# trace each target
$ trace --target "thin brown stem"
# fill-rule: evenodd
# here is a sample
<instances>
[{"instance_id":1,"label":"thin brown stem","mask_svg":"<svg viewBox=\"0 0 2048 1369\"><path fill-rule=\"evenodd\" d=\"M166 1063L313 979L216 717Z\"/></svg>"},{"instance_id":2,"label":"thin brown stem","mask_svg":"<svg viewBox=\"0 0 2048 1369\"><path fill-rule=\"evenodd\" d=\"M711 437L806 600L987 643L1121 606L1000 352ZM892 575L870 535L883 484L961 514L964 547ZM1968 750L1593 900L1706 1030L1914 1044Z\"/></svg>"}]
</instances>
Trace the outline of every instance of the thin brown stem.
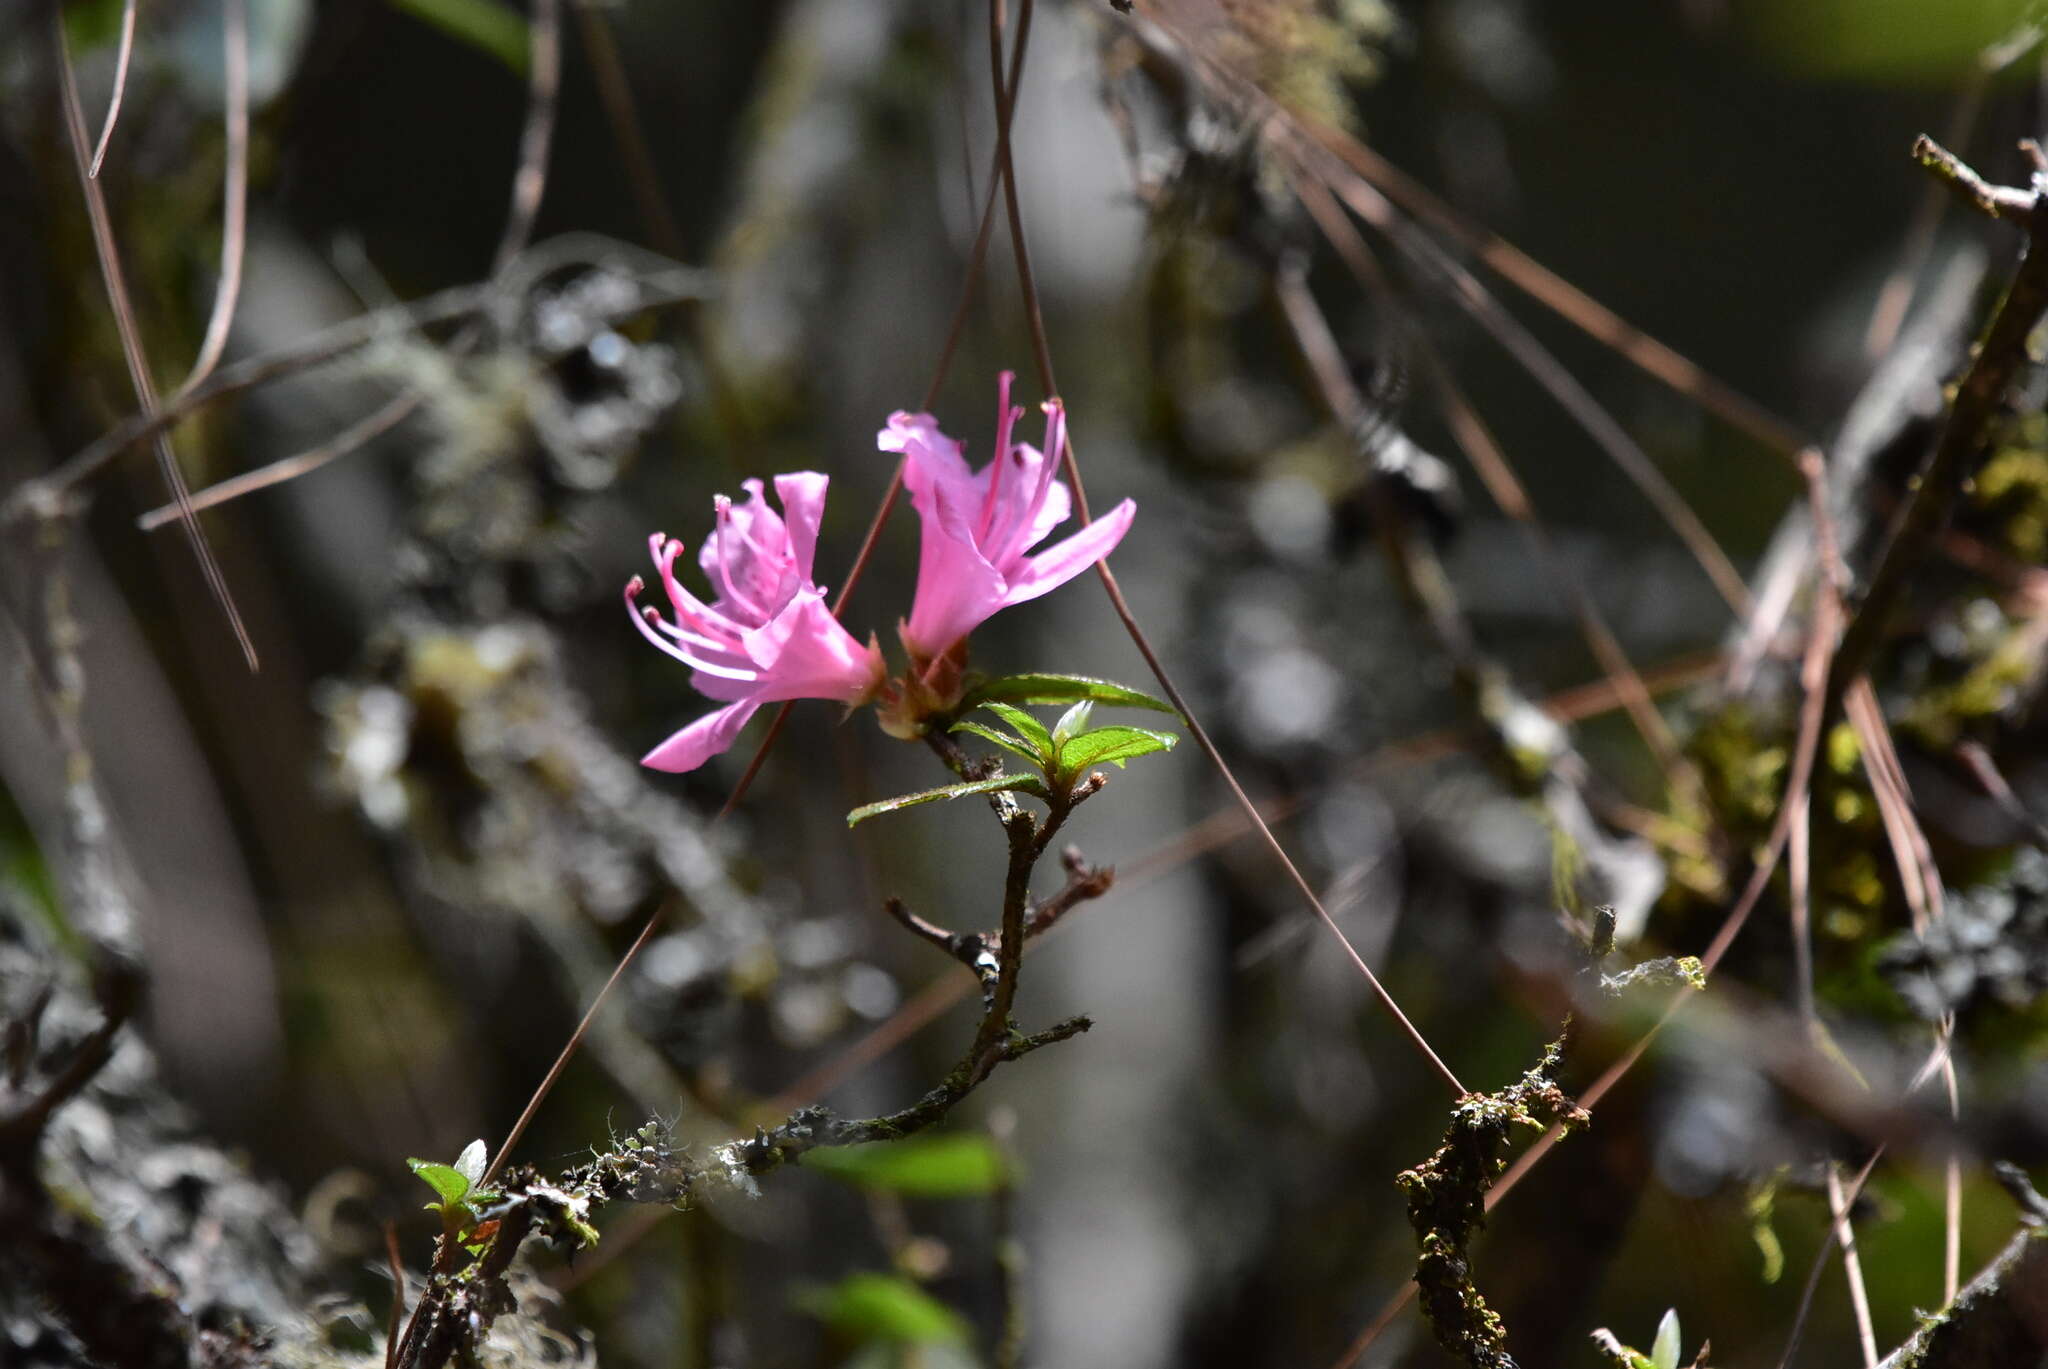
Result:
<instances>
[{"instance_id":1,"label":"thin brown stem","mask_svg":"<svg viewBox=\"0 0 2048 1369\"><path fill-rule=\"evenodd\" d=\"M1807 443L1798 430L1643 330L1630 323L1510 243L1468 219L1350 134L1296 114L1293 118L1305 132L1404 209L1446 233L1511 284L1638 367L1764 445L1790 455Z\"/></svg>"},{"instance_id":2,"label":"thin brown stem","mask_svg":"<svg viewBox=\"0 0 2048 1369\"><path fill-rule=\"evenodd\" d=\"M1696 800L1703 792L1701 781L1655 706L1647 688L1583 584L1558 556L1539 515L1501 446L1456 382L1425 332L1397 302L1395 316L1415 345L1452 433L1499 509L1521 528L1537 561L1566 591L1582 634L1643 739L1658 761L1673 792ZM1394 303L1393 284L1351 222L1335 202L1327 186L1302 169L1294 181L1297 196L1359 283Z\"/></svg>"},{"instance_id":3,"label":"thin brown stem","mask_svg":"<svg viewBox=\"0 0 2048 1369\"><path fill-rule=\"evenodd\" d=\"M579 1047L590 1026L620 978L633 962L663 920L663 910L657 909L650 917L601 988L570 1038L529 1100L505 1142L494 1157L484 1182L495 1176L524 1133L532 1118ZM542 74L541 69L544 55L549 62L558 62L558 38L555 34L542 35L536 27L534 35L534 104L541 103L543 88L551 111L555 73ZM1012 81L1021 79L1025 35L1021 30L1012 66ZM998 138L999 157L1007 157L1008 123L1006 118L1000 122ZM843 608L846 596L850 594L854 577L850 576L834 606L835 615ZM736 804L743 787L737 788L713 823L723 818ZM530 113L525 145L530 151L536 140L533 131L538 119ZM757 772L766 752L765 744L757 753L744 779ZM778 714L767 740L771 743L788 711L786 707ZM870 530L871 542L887 512L886 502ZM539 0L539 4L558 15L559 0ZM544 162L546 139L544 131L538 139L540 146L538 161ZM970 272L969 279L963 286L963 297L972 287L974 273ZM950 345L941 362L940 377L951 354ZM1023 938L1020 925L1017 954L1021 955ZM515 188L515 216L521 198ZM507 237L510 241L511 226L508 222ZM533 195L537 204L538 187ZM543 45L551 50L544 54ZM934 390L939 382L935 376ZM892 481L892 493L897 483Z\"/></svg>"},{"instance_id":4,"label":"thin brown stem","mask_svg":"<svg viewBox=\"0 0 2048 1369\"><path fill-rule=\"evenodd\" d=\"M96 180L101 171L122 109L129 76L133 51L139 0L124 0L120 24L113 84L103 126L90 161L88 176Z\"/></svg>"},{"instance_id":5,"label":"thin brown stem","mask_svg":"<svg viewBox=\"0 0 2048 1369\"><path fill-rule=\"evenodd\" d=\"M191 497L191 508L203 510L306 475L348 455L391 430L425 404L425 392L410 390L401 392L324 443L208 486ZM141 530L154 530L178 516L176 506L165 506L143 513L136 522Z\"/></svg>"},{"instance_id":6,"label":"thin brown stem","mask_svg":"<svg viewBox=\"0 0 2048 1369\"><path fill-rule=\"evenodd\" d=\"M978 230L949 325L921 407L928 412L935 403L958 347L984 265L994 223L995 196L998 183L993 171L984 197ZM883 529L900 498L906 460L899 457L879 505L870 520L852 564L831 606L835 619L841 616L853 591L863 577ZM735 811L766 762L767 756L783 732L794 702L781 703L748 763L718 812L719 820ZM1021 83L1028 32L1022 28L1012 48L1006 100L998 100L995 163L1006 156L1015 98Z\"/></svg>"},{"instance_id":7,"label":"thin brown stem","mask_svg":"<svg viewBox=\"0 0 2048 1369\"><path fill-rule=\"evenodd\" d=\"M547 182L547 171L560 89L561 57L560 25L562 0L534 0L528 22L529 49L527 106L507 215L493 262L491 275L501 276L529 243Z\"/></svg>"},{"instance_id":8,"label":"thin brown stem","mask_svg":"<svg viewBox=\"0 0 2048 1369\"><path fill-rule=\"evenodd\" d=\"M1710 977L1732 946L1757 905L1787 845L1796 812L1804 805L1812 780L1825 713L1825 691L1809 690L1802 701L1790 772L1770 837L1736 902L1701 955L1702 975ZM1659 1018L1604 1074L1578 1096L1579 1105L1590 1112L1642 1059L1653 1042L1692 999L1694 991L1687 989L1675 994ZM1553 1126L1513 1163L1484 1198L1489 1212L1562 1140L1563 1130ZM1836 648L1832 626L1818 615L1809 632L1802 664L1802 677L1814 676ZM1415 1286L1411 1283L1355 1342L1333 1369L1350 1369L1392 1318L1390 1314L1415 1296ZM1820 452L1808 446L1798 456L1808 476L1809 499L1815 502L1817 526L1826 526L1825 483L1819 476Z\"/></svg>"},{"instance_id":9,"label":"thin brown stem","mask_svg":"<svg viewBox=\"0 0 2048 1369\"><path fill-rule=\"evenodd\" d=\"M392 1300L387 1318L387 1342L385 1352L385 1369L392 1369L396 1364L401 1333L401 1319L404 1314L406 1299L406 1277L395 1222L385 1221L383 1229L387 1266L393 1282Z\"/></svg>"},{"instance_id":10,"label":"thin brown stem","mask_svg":"<svg viewBox=\"0 0 2048 1369\"><path fill-rule=\"evenodd\" d=\"M200 350L191 371L173 398L184 395L210 376L222 358L235 313L242 280L245 250L249 154L249 41L247 0L222 0L225 88L225 128L223 222L219 273L214 301Z\"/></svg>"},{"instance_id":11,"label":"thin brown stem","mask_svg":"<svg viewBox=\"0 0 2048 1369\"><path fill-rule=\"evenodd\" d=\"M142 348L140 330L129 296L101 184L90 175L85 130L76 79L60 12L52 15L54 52L60 75L64 119L91 226L93 242L138 403L145 417L160 408L155 383ZM167 435L159 432L156 449L161 473L178 506L180 518L208 589L224 614L250 671L259 669L258 654L209 541L193 514L186 480Z\"/></svg>"},{"instance_id":12,"label":"thin brown stem","mask_svg":"<svg viewBox=\"0 0 2048 1369\"><path fill-rule=\"evenodd\" d=\"M798 1079L762 1106L771 1115L785 1114L826 1095L936 1021L967 994L966 982L949 974L931 981L891 1016L840 1053ZM1231 803L1117 870L1118 888L1138 888L1203 854L1240 839L1254 830L1241 809ZM1352 773L1363 776L1428 761L1457 751L1469 741L1461 729L1443 729L1387 744L1360 763ZM1557 693L1538 702L1546 713L1561 722L1573 722L1599 716L1620 707L1604 679ZM1684 661L1651 673L1651 684L1659 692L1671 691L1714 677L1721 661L1717 656ZM1299 812L1308 800L1298 796L1264 803L1259 809L1269 823L1282 822Z\"/></svg>"},{"instance_id":13,"label":"thin brown stem","mask_svg":"<svg viewBox=\"0 0 2048 1369\"><path fill-rule=\"evenodd\" d=\"M1921 273L1933 251L1948 197L1939 185L1927 186L1901 239L1898 260L1878 291L1863 338L1863 354L1866 362L1874 363L1890 349L1904 322ZM1974 126L1991 73L1982 66L1970 73L1956 99L1943 137L1948 146L1961 146Z\"/></svg>"},{"instance_id":14,"label":"thin brown stem","mask_svg":"<svg viewBox=\"0 0 2048 1369\"><path fill-rule=\"evenodd\" d=\"M683 237L666 198L644 131L631 86L607 12L610 7L599 0L572 0L584 49L616 141L623 156L627 180L644 227L657 251L680 260L684 254Z\"/></svg>"},{"instance_id":15,"label":"thin brown stem","mask_svg":"<svg viewBox=\"0 0 2048 1369\"><path fill-rule=\"evenodd\" d=\"M1344 174L1329 188L1419 265L1442 280L1445 292L1541 386L1624 474L1654 508L1738 618L1751 609L1748 587L1718 542L1643 449L1556 356L1506 310L1477 277L1396 211L1391 203L1356 174ZM1296 180L1317 180L1304 166ZM1330 231L1326 217L1319 214L1318 224Z\"/></svg>"},{"instance_id":16,"label":"thin brown stem","mask_svg":"<svg viewBox=\"0 0 2048 1369\"><path fill-rule=\"evenodd\" d=\"M1094 566L1111 607L1168 699L1273 856L1281 863L1301 898L1330 933L1409 1042L1458 1097L1466 1095L1466 1089L1394 999L1323 904L1244 791L1226 760L1200 723L1133 614L1117 580L1105 560ZM1002 141L998 161L1017 272L1042 387L1049 398L1059 394L1032 272L1016 176L1008 142ZM1070 485L1076 514L1084 526L1093 520L1071 436L1064 449L1064 473ZM1029 23L1033 0L1022 0L1019 19L1020 31ZM1000 65L993 72L1000 88Z\"/></svg>"},{"instance_id":17,"label":"thin brown stem","mask_svg":"<svg viewBox=\"0 0 2048 1369\"><path fill-rule=\"evenodd\" d=\"M1955 385L1949 415L1935 449L1917 474L1910 495L1893 519L1882 552L1854 619L1849 623L1829 677L1830 704L1842 699L1851 684L1866 672L1906 585L1944 523L1963 482L1973 473L1989 440L1990 428L2014 379L2028 363L2027 338L2048 307L2048 216L2040 209L2036 192L1988 186L1977 174L1924 136L1915 143L1914 156L1993 217L2020 217L2027 228L2029 245L1962 379Z\"/></svg>"},{"instance_id":18,"label":"thin brown stem","mask_svg":"<svg viewBox=\"0 0 2048 1369\"><path fill-rule=\"evenodd\" d=\"M1802 1291L1784 1352L1779 1363L1779 1369L1789 1369L1799 1344L1818 1284L1829 1256L1840 1238L1846 1251L1852 1248L1846 1229L1850 1209L1884 1151L1880 1145L1861 1168L1844 1193L1840 1188L1838 1178L1830 1166L1830 1203L1834 1218L1827 1234L1817 1251ZM1874 1342L1866 1348L1867 1362L1874 1362Z\"/></svg>"}]
</instances>

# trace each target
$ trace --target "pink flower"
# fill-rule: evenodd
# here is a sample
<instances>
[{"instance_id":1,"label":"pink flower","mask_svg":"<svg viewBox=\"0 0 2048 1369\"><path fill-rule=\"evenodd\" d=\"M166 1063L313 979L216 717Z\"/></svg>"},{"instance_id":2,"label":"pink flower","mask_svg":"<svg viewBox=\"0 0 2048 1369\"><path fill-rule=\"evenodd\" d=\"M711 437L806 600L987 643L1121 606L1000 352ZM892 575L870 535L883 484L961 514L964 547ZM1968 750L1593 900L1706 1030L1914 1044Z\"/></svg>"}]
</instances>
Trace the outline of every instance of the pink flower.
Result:
<instances>
[{"instance_id":1,"label":"pink flower","mask_svg":"<svg viewBox=\"0 0 2048 1369\"><path fill-rule=\"evenodd\" d=\"M1009 438L1023 411L1008 402L1014 374L1004 371L999 378L999 415L994 460L978 473L966 464L961 443L944 435L931 415L896 412L878 438L879 449L906 456L905 479L922 522L920 565L912 614L901 630L906 647L920 664L943 656L997 610L1044 595L1109 555L1129 528L1136 506L1128 499L1080 531L1036 555L1027 554L1071 514L1071 500L1065 484L1053 477L1066 445L1066 414L1057 399L1045 404L1047 453Z\"/></svg>"},{"instance_id":2,"label":"pink flower","mask_svg":"<svg viewBox=\"0 0 2048 1369\"><path fill-rule=\"evenodd\" d=\"M764 502L760 480L744 481L749 501L737 506L722 494L715 499L717 528L700 549L699 562L717 596L708 606L679 584L673 567L685 546L657 532L650 540L652 555L672 608L673 621L636 603L644 584L637 575L626 585L625 600L636 627L652 644L693 669L692 684L701 694L727 705L684 727L642 758L643 766L682 773L725 751L761 704L801 698L833 699L853 707L873 696L885 671L878 646L862 645L832 615L824 601L825 590L812 581L813 559L829 478L811 471L775 476L781 516Z\"/></svg>"}]
</instances>

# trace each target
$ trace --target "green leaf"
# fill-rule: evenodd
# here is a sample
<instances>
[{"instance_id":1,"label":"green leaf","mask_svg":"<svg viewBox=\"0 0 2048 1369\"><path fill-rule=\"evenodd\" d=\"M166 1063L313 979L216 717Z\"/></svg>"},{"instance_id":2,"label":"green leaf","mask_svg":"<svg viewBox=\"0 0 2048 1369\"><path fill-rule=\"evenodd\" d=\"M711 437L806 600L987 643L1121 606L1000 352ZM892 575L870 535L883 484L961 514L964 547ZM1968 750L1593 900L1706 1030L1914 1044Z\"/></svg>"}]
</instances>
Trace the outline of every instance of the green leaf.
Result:
<instances>
[{"instance_id":1,"label":"green leaf","mask_svg":"<svg viewBox=\"0 0 2048 1369\"><path fill-rule=\"evenodd\" d=\"M1084 699L1074 704L1065 711L1054 727L1052 735L1055 753L1064 747L1071 738L1086 731L1095 705L1094 701Z\"/></svg>"},{"instance_id":2,"label":"green leaf","mask_svg":"<svg viewBox=\"0 0 2048 1369\"><path fill-rule=\"evenodd\" d=\"M443 1201L429 1206L433 1210L442 1210L462 1202L472 1187L472 1180L458 1168L440 1163L408 1158L407 1163L412 1172L429 1185Z\"/></svg>"},{"instance_id":3,"label":"green leaf","mask_svg":"<svg viewBox=\"0 0 2048 1369\"><path fill-rule=\"evenodd\" d=\"M1085 699L1116 706L1139 707L1170 713L1177 712L1170 704L1134 689L1112 682L1091 677L1046 673L1028 673L984 681L969 691L964 702L971 706L995 701L1033 705L1066 705Z\"/></svg>"},{"instance_id":4,"label":"green leaf","mask_svg":"<svg viewBox=\"0 0 2048 1369\"><path fill-rule=\"evenodd\" d=\"M863 1188L884 1190L914 1197L943 1198L985 1195L1000 1188L1008 1181L1008 1170L1000 1150L986 1137L968 1132L913 1137L899 1141L814 1149L804 1154L801 1164Z\"/></svg>"},{"instance_id":5,"label":"green leaf","mask_svg":"<svg viewBox=\"0 0 2048 1369\"><path fill-rule=\"evenodd\" d=\"M1667 1310L1659 1324L1650 1356L1654 1369L1677 1369L1681 1348L1680 1326L1676 1312L1674 1308Z\"/></svg>"},{"instance_id":6,"label":"green leaf","mask_svg":"<svg viewBox=\"0 0 2048 1369\"><path fill-rule=\"evenodd\" d=\"M1029 742L999 729L989 727L970 721L963 720L952 725L950 732L965 732L978 736L1018 755L1036 765L1042 764L1041 758Z\"/></svg>"},{"instance_id":7,"label":"green leaf","mask_svg":"<svg viewBox=\"0 0 2048 1369\"><path fill-rule=\"evenodd\" d=\"M496 0L391 0L393 6L494 58L523 79L527 75L530 56L530 44L527 20Z\"/></svg>"},{"instance_id":8,"label":"green leaf","mask_svg":"<svg viewBox=\"0 0 2048 1369\"><path fill-rule=\"evenodd\" d=\"M1172 749L1178 739L1175 734L1119 725L1096 729L1072 738L1061 748L1058 764L1060 774L1071 779L1094 767L1109 763L1123 767L1129 758Z\"/></svg>"},{"instance_id":9,"label":"green leaf","mask_svg":"<svg viewBox=\"0 0 2048 1369\"><path fill-rule=\"evenodd\" d=\"M968 1327L960 1315L905 1278L875 1273L857 1273L831 1287L809 1290L798 1296L796 1305L856 1342L885 1341L901 1344L961 1344L968 1339Z\"/></svg>"},{"instance_id":10,"label":"green leaf","mask_svg":"<svg viewBox=\"0 0 2048 1369\"><path fill-rule=\"evenodd\" d=\"M847 814L849 828L869 818L927 803L981 794L1005 791L1025 792L1041 798L1046 797L1046 787L1042 780L1032 775L997 775L982 780L963 782L883 800L857 808Z\"/></svg>"},{"instance_id":11,"label":"green leaf","mask_svg":"<svg viewBox=\"0 0 2048 1369\"><path fill-rule=\"evenodd\" d=\"M1038 749L1037 761L1041 764L1048 763L1055 749L1051 736L1040 721L1024 710L998 701L992 701L982 705L1012 727L1021 736Z\"/></svg>"}]
</instances>

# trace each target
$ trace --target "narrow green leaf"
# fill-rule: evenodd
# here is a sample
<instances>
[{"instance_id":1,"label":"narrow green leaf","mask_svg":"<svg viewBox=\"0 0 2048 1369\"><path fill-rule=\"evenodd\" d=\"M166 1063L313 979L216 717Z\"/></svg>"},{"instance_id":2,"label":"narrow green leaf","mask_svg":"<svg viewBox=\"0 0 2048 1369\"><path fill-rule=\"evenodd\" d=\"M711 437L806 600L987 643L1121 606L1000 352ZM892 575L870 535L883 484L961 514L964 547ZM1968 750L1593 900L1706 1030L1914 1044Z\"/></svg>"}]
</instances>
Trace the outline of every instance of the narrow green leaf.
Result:
<instances>
[{"instance_id":1,"label":"narrow green leaf","mask_svg":"<svg viewBox=\"0 0 2048 1369\"><path fill-rule=\"evenodd\" d=\"M969 733L978 736L1020 756L1036 765L1042 764L1041 758L1034 747L1027 741L1003 731L970 721L963 720L954 724L948 731Z\"/></svg>"},{"instance_id":2,"label":"narrow green leaf","mask_svg":"<svg viewBox=\"0 0 2048 1369\"><path fill-rule=\"evenodd\" d=\"M460 1203L471 1189L471 1180L457 1168L440 1163L408 1158L407 1163L412 1172L429 1185L444 1202L440 1206Z\"/></svg>"},{"instance_id":3,"label":"narrow green leaf","mask_svg":"<svg viewBox=\"0 0 2048 1369\"><path fill-rule=\"evenodd\" d=\"M1094 701L1084 699L1069 707L1057 722L1052 732L1054 752L1061 750L1071 738L1088 730L1088 724L1095 706Z\"/></svg>"},{"instance_id":4,"label":"narrow green leaf","mask_svg":"<svg viewBox=\"0 0 2048 1369\"><path fill-rule=\"evenodd\" d=\"M962 719L946 728L946 732L970 732L985 742L993 742L1004 749L1022 756L1034 764L1038 764L1038 754L1031 744L1019 736L1012 736L1000 728L989 728L981 723Z\"/></svg>"},{"instance_id":5,"label":"narrow green leaf","mask_svg":"<svg viewBox=\"0 0 2048 1369\"><path fill-rule=\"evenodd\" d=\"M884 1190L915 1197L943 1198L985 1195L1002 1187L1009 1177L1001 1151L987 1137L969 1132L912 1137L899 1141L814 1149L804 1154L801 1164L863 1188Z\"/></svg>"},{"instance_id":6,"label":"narrow green leaf","mask_svg":"<svg viewBox=\"0 0 2048 1369\"><path fill-rule=\"evenodd\" d=\"M964 782L883 800L857 808L847 814L849 828L866 819L922 804L980 794L1004 791L1024 792L1043 798L1046 793L1044 782L1034 775L996 775L983 780Z\"/></svg>"},{"instance_id":7,"label":"narrow green leaf","mask_svg":"<svg viewBox=\"0 0 2048 1369\"><path fill-rule=\"evenodd\" d=\"M1034 705L1066 705L1085 699L1108 705L1146 708L1167 713L1177 712L1170 704L1134 689L1113 682L1090 677L1045 673L1029 673L987 680L970 690L965 701L970 706L996 701Z\"/></svg>"},{"instance_id":8,"label":"narrow green leaf","mask_svg":"<svg viewBox=\"0 0 2048 1369\"><path fill-rule=\"evenodd\" d=\"M805 1291L796 1298L797 1306L858 1342L882 1341L904 1344L959 1344L968 1341L968 1327L960 1315L905 1278L871 1272L854 1274L834 1286Z\"/></svg>"},{"instance_id":9,"label":"narrow green leaf","mask_svg":"<svg viewBox=\"0 0 2048 1369\"><path fill-rule=\"evenodd\" d=\"M527 20L496 0L391 0L393 6L496 59L522 79L526 77L531 54Z\"/></svg>"},{"instance_id":10,"label":"narrow green leaf","mask_svg":"<svg viewBox=\"0 0 2048 1369\"><path fill-rule=\"evenodd\" d=\"M1650 1356L1654 1369L1677 1369L1681 1348L1680 1324L1674 1307L1673 1308L1667 1310L1659 1324Z\"/></svg>"},{"instance_id":11,"label":"narrow green leaf","mask_svg":"<svg viewBox=\"0 0 2048 1369\"><path fill-rule=\"evenodd\" d=\"M1058 765L1061 775L1075 777L1094 767L1110 763L1123 767L1129 758L1172 749L1178 739L1175 734L1124 726L1111 726L1090 731L1071 739L1061 748Z\"/></svg>"},{"instance_id":12,"label":"narrow green leaf","mask_svg":"<svg viewBox=\"0 0 2048 1369\"><path fill-rule=\"evenodd\" d=\"M1007 723L1039 750L1035 760L1041 765L1049 761L1056 749L1049 733L1040 721L1024 710L998 701L992 701L982 705Z\"/></svg>"}]
</instances>

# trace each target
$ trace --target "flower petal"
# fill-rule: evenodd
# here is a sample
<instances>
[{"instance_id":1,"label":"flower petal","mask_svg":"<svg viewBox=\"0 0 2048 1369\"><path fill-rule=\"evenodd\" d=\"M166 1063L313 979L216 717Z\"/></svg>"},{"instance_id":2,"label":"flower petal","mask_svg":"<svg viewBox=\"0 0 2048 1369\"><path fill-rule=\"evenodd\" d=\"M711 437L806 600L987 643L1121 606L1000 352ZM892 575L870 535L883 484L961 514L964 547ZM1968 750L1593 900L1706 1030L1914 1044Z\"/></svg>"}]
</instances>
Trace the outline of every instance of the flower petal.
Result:
<instances>
[{"instance_id":1,"label":"flower petal","mask_svg":"<svg viewBox=\"0 0 2048 1369\"><path fill-rule=\"evenodd\" d=\"M797 575L804 584L812 582L815 550L830 478L818 472L802 471L776 475L774 481L778 499L782 506L789 554L793 557Z\"/></svg>"},{"instance_id":2,"label":"flower petal","mask_svg":"<svg viewBox=\"0 0 2048 1369\"><path fill-rule=\"evenodd\" d=\"M931 414L897 411L891 415L887 426L877 434L878 450L914 457L919 448L923 449L925 461L938 472L962 480L971 479L971 473L964 458L962 443L944 434Z\"/></svg>"},{"instance_id":3,"label":"flower petal","mask_svg":"<svg viewBox=\"0 0 2048 1369\"><path fill-rule=\"evenodd\" d=\"M907 647L929 658L938 656L1002 606L1005 587L1004 577L982 554L969 530L971 503L965 507L933 491L924 503L912 498L921 515L921 543L918 577L912 611L904 629Z\"/></svg>"},{"instance_id":4,"label":"flower petal","mask_svg":"<svg viewBox=\"0 0 2048 1369\"><path fill-rule=\"evenodd\" d=\"M1021 573L1010 576L1003 602L1005 606L1030 600L1058 587L1103 559L1116 547L1128 530L1135 515L1135 504L1127 498L1106 514L1078 532L1026 561Z\"/></svg>"},{"instance_id":5,"label":"flower petal","mask_svg":"<svg viewBox=\"0 0 2048 1369\"><path fill-rule=\"evenodd\" d=\"M706 761L730 748L740 731L759 708L758 701L749 700L735 703L706 715L674 734L642 758L641 764L649 768L674 773L686 772L699 767Z\"/></svg>"},{"instance_id":6,"label":"flower petal","mask_svg":"<svg viewBox=\"0 0 2048 1369\"><path fill-rule=\"evenodd\" d=\"M835 699L852 705L866 699L880 685L885 672L877 647L863 645L834 618L819 593L806 591L791 602L772 622L746 635L746 648L762 666L758 685L748 696L761 703L800 698Z\"/></svg>"}]
</instances>

